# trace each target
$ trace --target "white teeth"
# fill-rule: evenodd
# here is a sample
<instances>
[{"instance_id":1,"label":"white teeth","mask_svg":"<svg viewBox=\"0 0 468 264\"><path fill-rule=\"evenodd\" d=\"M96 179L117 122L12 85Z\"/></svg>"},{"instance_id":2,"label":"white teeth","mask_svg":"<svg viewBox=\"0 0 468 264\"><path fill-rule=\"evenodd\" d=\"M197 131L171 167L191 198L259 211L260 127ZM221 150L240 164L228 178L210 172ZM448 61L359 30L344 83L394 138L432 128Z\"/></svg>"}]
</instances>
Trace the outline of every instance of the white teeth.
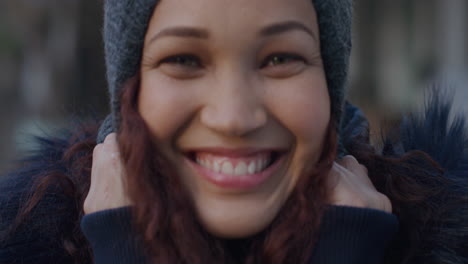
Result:
<instances>
[{"instance_id":1,"label":"white teeth","mask_svg":"<svg viewBox=\"0 0 468 264\"><path fill-rule=\"evenodd\" d=\"M218 173L221 171L221 167L219 161L213 161L213 170Z\"/></svg>"},{"instance_id":2,"label":"white teeth","mask_svg":"<svg viewBox=\"0 0 468 264\"><path fill-rule=\"evenodd\" d=\"M234 174L240 176L238 175L243 175L247 174L247 164L246 166L245 162L239 162L236 167L235 170Z\"/></svg>"},{"instance_id":3,"label":"white teeth","mask_svg":"<svg viewBox=\"0 0 468 264\"><path fill-rule=\"evenodd\" d=\"M234 174L234 170L233 166L231 162L224 162L221 168L221 172L225 174L232 175Z\"/></svg>"},{"instance_id":4,"label":"white teeth","mask_svg":"<svg viewBox=\"0 0 468 264\"><path fill-rule=\"evenodd\" d=\"M257 162L254 161L250 162L250 163L248 167L248 174L254 174L256 171L257 165L256 167L256 163Z\"/></svg>"},{"instance_id":5,"label":"white teeth","mask_svg":"<svg viewBox=\"0 0 468 264\"><path fill-rule=\"evenodd\" d=\"M269 163L269 159L266 157L256 159L249 162L247 161L238 161L235 167L231 161L224 157L202 158L197 157L196 162L202 166L215 172L233 176L250 175L261 172L266 168Z\"/></svg>"},{"instance_id":6,"label":"white teeth","mask_svg":"<svg viewBox=\"0 0 468 264\"><path fill-rule=\"evenodd\" d=\"M208 163L204 160L201 160L203 166L208 167L207 164Z\"/></svg>"}]
</instances>

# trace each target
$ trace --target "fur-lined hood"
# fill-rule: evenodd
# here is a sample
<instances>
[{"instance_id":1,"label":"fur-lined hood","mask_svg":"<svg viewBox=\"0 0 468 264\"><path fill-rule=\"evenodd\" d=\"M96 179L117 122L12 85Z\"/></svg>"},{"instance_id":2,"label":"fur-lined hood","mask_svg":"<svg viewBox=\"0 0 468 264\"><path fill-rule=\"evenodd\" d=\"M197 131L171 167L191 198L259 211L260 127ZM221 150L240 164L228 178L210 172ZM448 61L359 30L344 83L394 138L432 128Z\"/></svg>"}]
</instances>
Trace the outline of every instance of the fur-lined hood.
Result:
<instances>
[{"instance_id":1,"label":"fur-lined hood","mask_svg":"<svg viewBox=\"0 0 468 264\"><path fill-rule=\"evenodd\" d=\"M423 111L405 116L395 129L382 136L382 143L379 151L382 156L400 158L413 151L421 151L426 153L435 161L442 170L434 169L428 172L433 174L432 180L425 183L438 192L424 203L425 211L438 216L436 218L417 224L412 223L411 228L417 228L417 236L409 238L419 242L412 250L408 259L401 259L397 256L388 256L386 263L463 264L468 263L468 137L467 116L452 114L452 103L448 96L434 88L428 95ZM356 140L369 139L369 123L359 109L347 103L345 120L342 131L343 144L345 148L351 148ZM408 239L405 235L404 224L400 218L400 234L393 243L395 247L391 254L398 255L398 251L407 251L411 244L406 241L398 241L398 237ZM414 208L415 214L420 212L418 208ZM407 162L419 162L411 159ZM424 168L426 164L418 164ZM443 184L430 186L442 182Z\"/></svg>"}]
</instances>

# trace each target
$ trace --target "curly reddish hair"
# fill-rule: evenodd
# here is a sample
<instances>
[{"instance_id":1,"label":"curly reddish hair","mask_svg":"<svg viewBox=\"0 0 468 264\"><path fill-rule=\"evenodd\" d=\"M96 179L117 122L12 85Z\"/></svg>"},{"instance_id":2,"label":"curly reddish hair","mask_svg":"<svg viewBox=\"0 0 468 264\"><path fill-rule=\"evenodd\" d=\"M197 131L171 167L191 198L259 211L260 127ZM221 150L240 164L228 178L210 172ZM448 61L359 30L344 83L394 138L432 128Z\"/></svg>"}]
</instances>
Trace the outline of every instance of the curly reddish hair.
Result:
<instances>
[{"instance_id":1,"label":"curly reddish hair","mask_svg":"<svg viewBox=\"0 0 468 264\"><path fill-rule=\"evenodd\" d=\"M318 164L312 164L303 171L294 190L272 223L262 232L252 237L241 240L226 240L215 237L203 229L196 216L194 205L176 173L151 140L150 132L137 110L137 101L139 89L139 78L133 78L127 85L122 94L122 122L118 135L118 139L127 174L128 193L134 204L133 210L137 228L143 236L147 254L156 263L232 263L240 261L244 263L307 263L311 256L313 247L317 237L321 217L325 209L327 194L326 177L336 156L336 129L329 125ZM328 124L334 124L333 120Z\"/></svg>"}]
</instances>

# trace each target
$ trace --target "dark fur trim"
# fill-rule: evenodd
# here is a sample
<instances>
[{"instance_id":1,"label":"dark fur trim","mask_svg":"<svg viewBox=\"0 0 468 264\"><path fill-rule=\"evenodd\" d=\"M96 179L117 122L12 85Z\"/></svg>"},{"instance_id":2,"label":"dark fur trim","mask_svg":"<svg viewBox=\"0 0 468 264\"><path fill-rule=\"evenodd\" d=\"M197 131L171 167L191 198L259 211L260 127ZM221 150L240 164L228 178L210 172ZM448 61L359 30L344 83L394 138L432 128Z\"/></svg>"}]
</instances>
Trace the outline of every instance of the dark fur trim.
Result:
<instances>
[{"instance_id":1,"label":"dark fur trim","mask_svg":"<svg viewBox=\"0 0 468 264\"><path fill-rule=\"evenodd\" d=\"M468 263L468 133L466 125L466 116L457 115L450 122L452 101L448 96L437 89L432 89L422 114L413 114L403 119L400 128L400 141L387 139L384 149L385 154L398 156L410 151L417 150L423 151L430 155L443 169L442 173L433 170L434 175L440 175L446 183L436 187L441 192L428 200L426 205L433 209L434 218L424 226L419 227L421 243L410 263L441 264L459 264Z\"/></svg>"},{"instance_id":2,"label":"dark fur trim","mask_svg":"<svg viewBox=\"0 0 468 264\"><path fill-rule=\"evenodd\" d=\"M450 123L450 118L452 102L446 94L434 89L428 97L424 113L421 115L414 114L404 119L401 126L401 141L405 151L418 150L422 150L427 153L434 159L444 168L450 171L457 170L464 166L468 166L466 160L468 153L468 134L466 126L466 117L462 115L456 115Z\"/></svg>"},{"instance_id":3,"label":"dark fur trim","mask_svg":"<svg viewBox=\"0 0 468 264\"><path fill-rule=\"evenodd\" d=\"M20 161L18 169L1 178L0 187L0 259L2 263L74 263L73 259L66 247L71 248L72 244L66 237L80 231L77 221L79 213L76 204L75 197L65 196L60 186L51 186L42 199L34 208L28 218L12 232L11 228L19 212L34 191L38 180L55 172L70 177L71 182L76 182L73 178L74 174L71 170L73 160L66 160L64 156L67 150L77 143L90 139L95 139L97 131L98 124L92 125L76 122L69 129L56 133L60 136L50 137L35 137L36 148L30 152L27 158ZM95 133L84 127L95 126Z\"/></svg>"}]
</instances>

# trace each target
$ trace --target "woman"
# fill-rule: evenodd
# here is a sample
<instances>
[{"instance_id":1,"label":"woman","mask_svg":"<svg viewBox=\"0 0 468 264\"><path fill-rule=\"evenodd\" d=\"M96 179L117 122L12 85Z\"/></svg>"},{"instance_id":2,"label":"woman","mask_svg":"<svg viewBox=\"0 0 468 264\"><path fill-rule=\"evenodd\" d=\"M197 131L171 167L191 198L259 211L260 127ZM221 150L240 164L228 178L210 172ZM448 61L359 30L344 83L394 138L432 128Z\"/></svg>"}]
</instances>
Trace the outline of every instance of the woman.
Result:
<instances>
[{"instance_id":1,"label":"woman","mask_svg":"<svg viewBox=\"0 0 468 264\"><path fill-rule=\"evenodd\" d=\"M266 0L248 1L190 0L168 1L142 0L129 1L111 0L105 4L105 48L112 113L101 125L96 146L97 126L81 127L63 140L43 141L42 156L27 160L23 170L12 175L2 185L2 239L1 260L7 262L150 263L466 263L467 193L466 166L468 157L463 147L466 142L461 118L445 131L447 117L446 106L435 100L424 118L401 125L401 139L387 140L382 154L376 153L369 143L367 123L359 110L343 101L350 48L351 0ZM434 137L427 137L427 127L435 129Z\"/></svg>"}]
</instances>

